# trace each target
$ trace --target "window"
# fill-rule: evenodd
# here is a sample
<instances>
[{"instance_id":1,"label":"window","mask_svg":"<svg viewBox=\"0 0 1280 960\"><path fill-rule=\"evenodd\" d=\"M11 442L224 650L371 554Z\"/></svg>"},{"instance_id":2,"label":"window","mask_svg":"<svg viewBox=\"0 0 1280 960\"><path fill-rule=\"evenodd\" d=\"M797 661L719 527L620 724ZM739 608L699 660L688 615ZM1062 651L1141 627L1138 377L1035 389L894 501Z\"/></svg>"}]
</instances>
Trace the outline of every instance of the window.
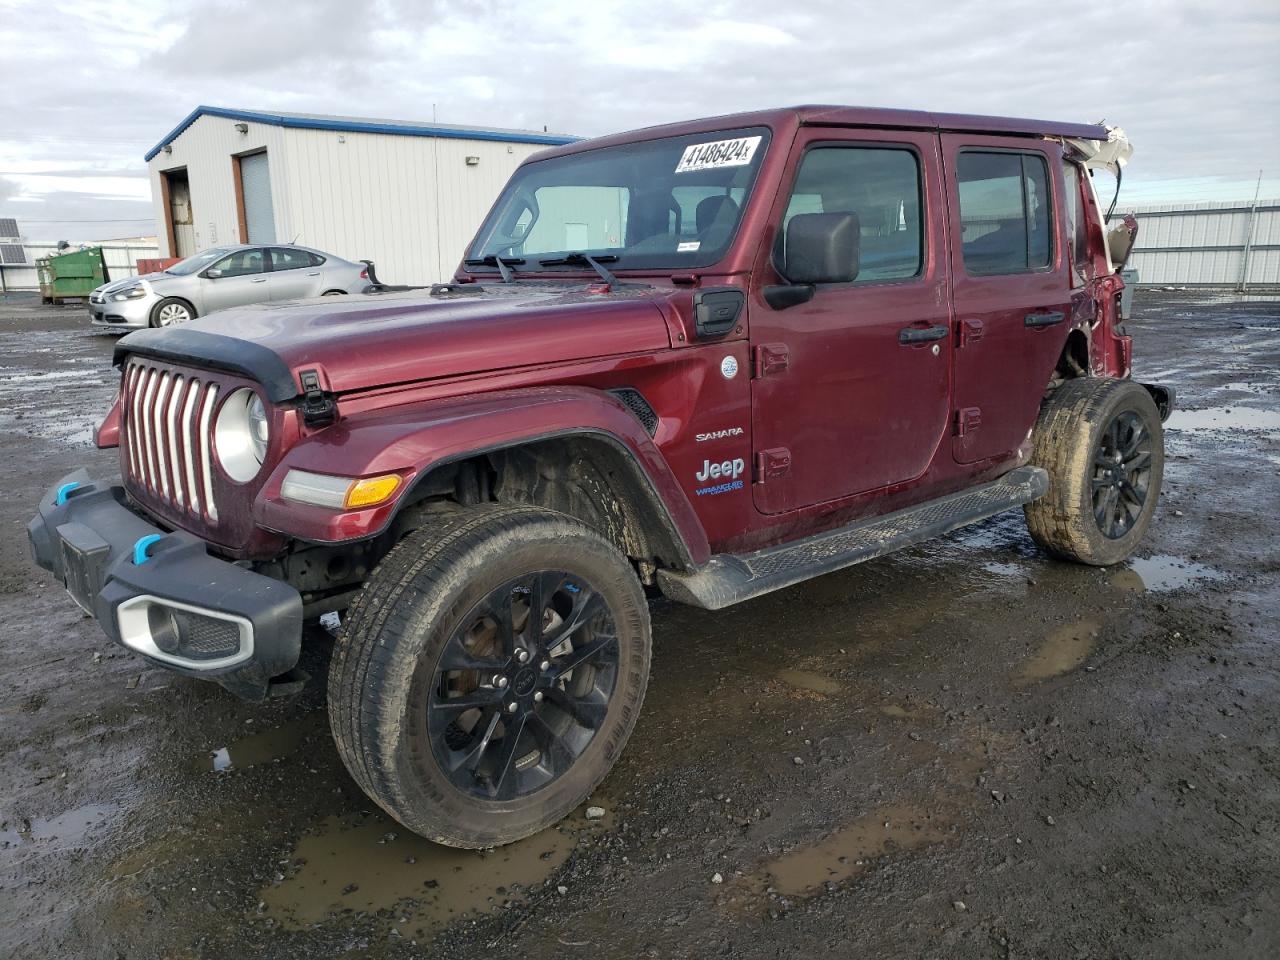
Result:
<instances>
[{"instance_id":1,"label":"window","mask_svg":"<svg viewBox=\"0 0 1280 960\"><path fill-rule=\"evenodd\" d=\"M1089 266L1088 221L1082 193L1082 168L1074 162L1068 160L1064 165L1064 182L1065 186L1064 211L1066 218L1066 229L1071 257L1072 271L1072 286L1079 286L1083 283Z\"/></svg>"},{"instance_id":2,"label":"window","mask_svg":"<svg viewBox=\"0 0 1280 960\"><path fill-rule=\"evenodd\" d=\"M809 150L804 156L778 237L777 256L781 263L787 225L794 215L809 213L854 213L859 220L861 250L856 284L916 277L921 272L923 229L922 198L919 161L913 151L901 148L826 146Z\"/></svg>"},{"instance_id":3,"label":"window","mask_svg":"<svg viewBox=\"0 0 1280 960\"><path fill-rule=\"evenodd\" d=\"M963 259L967 272L976 275L995 275L1027 272L1049 267L1052 253L1052 214L1045 158L1038 154L964 152L958 155L957 170Z\"/></svg>"},{"instance_id":4,"label":"window","mask_svg":"<svg viewBox=\"0 0 1280 960\"><path fill-rule=\"evenodd\" d=\"M271 271L283 271L319 265L323 260L304 250L276 247L271 249Z\"/></svg>"},{"instance_id":5,"label":"window","mask_svg":"<svg viewBox=\"0 0 1280 960\"><path fill-rule=\"evenodd\" d=\"M541 260L556 260L577 252L616 258L616 269L640 268L683 269L714 264L729 249L770 137L766 128L743 128L620 144L552 157L520 166L504 189L467 256L472 262L493 255L526 259L520 271L539 270ZM564 264L545 264L545 269L564 270Z\"/></svg>"},{"instance_id":6,"label":"window","mask_svg":"<svg viewBox=\"0 0 1280 960\"><path fill-rule=\"evenodd\" d=\"M220 261L214 266L222 271L222 277L234 277L262 273L264 269L264 252L260 247L238 251Z\"/></svg>"}]
</instances>

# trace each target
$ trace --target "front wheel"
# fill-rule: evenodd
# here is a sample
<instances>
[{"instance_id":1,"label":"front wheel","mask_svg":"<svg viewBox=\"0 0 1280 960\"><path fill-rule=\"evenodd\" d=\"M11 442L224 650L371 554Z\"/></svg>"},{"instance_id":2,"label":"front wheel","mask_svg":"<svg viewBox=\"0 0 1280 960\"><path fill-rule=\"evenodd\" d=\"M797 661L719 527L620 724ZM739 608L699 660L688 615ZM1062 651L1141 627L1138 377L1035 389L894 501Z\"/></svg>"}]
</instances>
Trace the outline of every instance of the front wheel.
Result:
<instances>
[{"instance_id":1,"label":"front wheel","mask_svg":"<svg viewBox=\"0 0 1280 960\"><path fill-rule=\"evenodd\" d=\"M189 304L179 298L166 298L157 303L153 308L150 317L150 326L155 327L166 327L187 322L194 319L195 313Z\"/></svg>"},{"instance_id":2,"label":"front wheel","mask_svg":"<svg viewBox=\"0 0 1280 960\"><path fill-rule=\"evenodd\" d=\"M1023 507L1030 532L1039 545L1060 558L1098 566L1120 563L1132 553L1152 521L1161 488L1164 459L1162 423L1154 401L1144 387L1129 380L1084 378L1064 382L1045 403L1034 431L1032 463L1049 471L1050 485L1047 495Z\"/></svg>"},{"instance_id":3,"label":"front wheel","mask_svg":"<svg viewBox=\"0 0 1280 960\"><path fill-rule=\"evenodd\" d=\"M329 683L329 713L338 750L352 776L377 803L408 828L434 841L458 847L481 848L515 841L560 820L589 795L611 768L632 731L645 693L650 659L650 624L644 592L628 560L607 541L575 519L551 511L520 505L494 505L457 512L406 538L379 564L349 613L335 648Z\"/></svg>"}]
</instances>

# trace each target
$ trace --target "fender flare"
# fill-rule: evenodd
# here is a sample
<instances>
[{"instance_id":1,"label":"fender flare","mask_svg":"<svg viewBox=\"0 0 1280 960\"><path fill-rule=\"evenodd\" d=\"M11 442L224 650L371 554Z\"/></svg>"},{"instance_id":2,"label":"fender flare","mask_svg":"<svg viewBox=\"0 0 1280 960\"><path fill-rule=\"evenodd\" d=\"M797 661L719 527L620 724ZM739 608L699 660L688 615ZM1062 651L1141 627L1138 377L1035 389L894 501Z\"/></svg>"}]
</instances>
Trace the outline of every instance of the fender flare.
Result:
<instances>
[{"instance_id":1,"label":"fender flare","mask_svg":"<svg viewBox=\"0 0 1280 960\"><path fill-rule=\"evenodd\" d=\"M351 415L295 444L272 471L255 504L258 525L283 535L315 543L335 543L374 538L387 530L418 484L436 469L466 459L556 438L587 437L610 445L629 465L654 515L659 518L686 566L704 564L711 554L706 534L690 503L656 444L633 414L619 400L602 391L584 387L556 386L511 390L409 404ZM364 510L340 511L282 500L279 492L286 473L292 469L357 478L399 472L406 480L395 500Z\"/></svg>"}]
</instances>

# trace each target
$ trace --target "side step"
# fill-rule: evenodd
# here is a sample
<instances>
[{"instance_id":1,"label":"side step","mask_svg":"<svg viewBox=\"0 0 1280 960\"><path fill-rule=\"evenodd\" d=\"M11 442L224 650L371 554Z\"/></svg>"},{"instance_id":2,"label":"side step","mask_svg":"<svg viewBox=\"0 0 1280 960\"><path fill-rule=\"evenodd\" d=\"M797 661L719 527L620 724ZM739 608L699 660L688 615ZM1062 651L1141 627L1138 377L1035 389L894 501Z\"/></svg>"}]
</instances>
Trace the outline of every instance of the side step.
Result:
<instances>
[{"instance_id":1,"label":"side step","mask_svg":"<svg viewBox=\"0 0 1280 960\"><path fill-rule=\"evenodd\" d=\"M1028 465L1014 470L995 481L882 516L871 517L796 541L744 554L718 554L693 574L658 571L658 585L671 600L709 609L719 609L751 598L902 549L1035 500L1047 493L1049 482L1046 470Z\"/></svg>"}]
</instances>

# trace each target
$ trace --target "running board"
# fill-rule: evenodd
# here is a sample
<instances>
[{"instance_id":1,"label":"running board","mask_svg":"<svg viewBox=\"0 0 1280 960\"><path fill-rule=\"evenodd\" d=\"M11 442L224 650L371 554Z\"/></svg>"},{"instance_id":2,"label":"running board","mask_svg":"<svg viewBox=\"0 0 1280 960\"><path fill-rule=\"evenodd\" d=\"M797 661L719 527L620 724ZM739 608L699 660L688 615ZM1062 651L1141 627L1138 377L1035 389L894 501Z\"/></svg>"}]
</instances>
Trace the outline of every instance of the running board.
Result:
<instances>
[{"instance_id":1,"label":"running board","mask_svg":"<svg viewBox=\"0 0 1280 960\"><path fill-rule=\"evenodd\" d=\"M657 575L660 589L671 600L709 609L718 609L914 545L1035 500L1048 492L1048 474L1042 468L1027 466L1016 469L995 481L889 514L868 518L796 541L744 554L718 554L695 572L687 575L661 569Z\"/></svg>"}]
</instances>

